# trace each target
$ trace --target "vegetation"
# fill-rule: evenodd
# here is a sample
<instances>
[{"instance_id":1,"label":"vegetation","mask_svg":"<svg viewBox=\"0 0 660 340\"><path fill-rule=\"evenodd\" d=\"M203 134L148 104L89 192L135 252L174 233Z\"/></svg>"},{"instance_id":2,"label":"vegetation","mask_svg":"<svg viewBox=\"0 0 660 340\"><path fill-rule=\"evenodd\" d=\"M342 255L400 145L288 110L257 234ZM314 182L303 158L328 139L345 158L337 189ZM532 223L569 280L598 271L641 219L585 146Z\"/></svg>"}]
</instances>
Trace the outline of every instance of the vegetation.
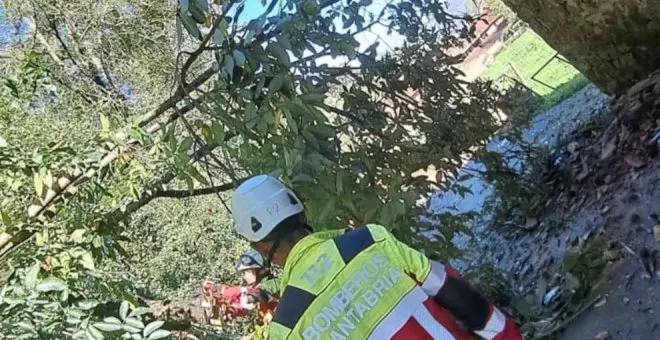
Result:
<instances>
[{"instance_id":1,"label":"vegetation","mask_svg":"<svg viewBox=\"0 0 660 340\"><path fill-rule=\"evenodd\" d=\"M481 2L485 2L487 7L495 13L502 16L506 18L509 26L513 25L516 22L520 20L517 16L515 12L508 7L502 0L485 0Z\"/></svg>"},{"instance_id":2,"label":"vegetation","mask_svg":"<svg viewBox=\"0 0 660 340\"><path fill-rule=\"evenodd\" d=\"M102 331L111 337L126 332L153 338L155 327L139 314L128 324L127 309L142 310L140 296L153 299L183 295L203 277L231 278L235 257L245 247L231 231L226 199L231 190L250 174L271 173L296 189L306 202L311 222L317 229L338 228L370 222L383 224L412 246L426 249L429 256L445 258L460 255L449 240L464 229L455 216L437 241L422 237L420 233L438 227L418 222L425 201L436 188L463 190L411 174L432 165L443 177L454 177L463 161L483 147L500 123L494 116L501 95L484 82L464 83L452 65L458 61L442 52L468 38L469 21L446 13L444 1L392 1L382 8L369 1L265 1L262 13L253 17L244 1L181 0L178 4L162 0L34 1L7 1L8 15L29 17L33 31L28 40L11 48L8 61L0 70L0 208L2 219L0 230L0 318L5 338L101 337ZM379 25L405 38L403 44L392 53L381 54L377 44L362 47L354 37ZM122 300L118 324L114 306Z\"/></svg>"},{"instance_id":3,"label":"vegetation","mask_svg":"<svg viewBox=\"0 0 660 340\"><path fill-rule=\"evenodd\" d=\"M531 78L544 64L554 56L556 52L531 30L527 29L523 34L507 43L501 52L497 54L492 64L481 76L486 79L497 80L504 76L516 79L542 98L539 104L539 109L550 107L569 96L587 84L588 80L570 64L556 59L551 62L535 77L538 81ZM503 79L505 86L512 83L508 79Z\"/></svg>"}]
</instances>

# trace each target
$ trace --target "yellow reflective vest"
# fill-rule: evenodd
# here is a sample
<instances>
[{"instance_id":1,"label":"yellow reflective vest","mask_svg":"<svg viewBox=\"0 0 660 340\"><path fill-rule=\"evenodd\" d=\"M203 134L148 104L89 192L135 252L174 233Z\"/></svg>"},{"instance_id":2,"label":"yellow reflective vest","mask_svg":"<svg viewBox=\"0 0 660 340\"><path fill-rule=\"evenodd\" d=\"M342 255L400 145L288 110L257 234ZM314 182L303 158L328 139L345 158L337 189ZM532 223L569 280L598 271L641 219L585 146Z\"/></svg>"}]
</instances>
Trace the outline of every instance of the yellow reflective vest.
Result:
<instances>
[{"instance_id":1,"label":"yellow reflective vest","mask_svg":"<svg viewBox=\"0 0 660 340\"><path fill-rule=\"evenodd\" d=\"M360 339L375 338L377 334L388 335L384 319L396 308L402 308L406 299L415 303L414 308L421 307L427 296L418 282L424 282L432 271L431 261L422 254L397 240L383 226L369 225L345 233L336 231L314 233L302 239L293 247L285 264L280 288L282 292L281 299L269 328L269 339Z\"/></svg>"}]
</instances>

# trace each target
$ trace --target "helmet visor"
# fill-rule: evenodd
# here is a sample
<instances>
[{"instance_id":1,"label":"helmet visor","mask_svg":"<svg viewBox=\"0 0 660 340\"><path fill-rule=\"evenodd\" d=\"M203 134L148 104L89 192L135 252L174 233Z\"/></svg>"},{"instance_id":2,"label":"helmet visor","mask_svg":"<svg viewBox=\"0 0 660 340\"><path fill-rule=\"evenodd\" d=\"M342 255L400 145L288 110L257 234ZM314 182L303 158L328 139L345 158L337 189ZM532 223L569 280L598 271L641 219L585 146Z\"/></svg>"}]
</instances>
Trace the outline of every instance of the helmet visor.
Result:
<instances>
[{"instance_id":1,"label":"helmet visor","mask_svg":"<svg viewBox=\"0 0 660 340\"><path fill-rule=\"evenodd\" d=\"M259 268L263 267L258 263L258 261L251 256L247 255L241 255L239 259L238 271L239 270L243 270L255 268Z\"/></svg>"}]
</instances>

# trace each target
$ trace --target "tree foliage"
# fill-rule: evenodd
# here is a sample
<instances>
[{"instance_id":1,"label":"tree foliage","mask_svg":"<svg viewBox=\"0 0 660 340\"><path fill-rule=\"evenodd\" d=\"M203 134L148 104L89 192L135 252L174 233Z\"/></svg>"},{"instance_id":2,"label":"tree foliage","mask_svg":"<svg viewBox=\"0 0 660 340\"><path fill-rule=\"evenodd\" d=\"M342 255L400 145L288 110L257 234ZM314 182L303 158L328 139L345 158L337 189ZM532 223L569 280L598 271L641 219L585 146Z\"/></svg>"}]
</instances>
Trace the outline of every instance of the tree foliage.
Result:
<instances>
[{"instance_id":1,"label":"tree foliage","mask_svg":"<svg viewBox=\"0 0 660 340\"><path fill-rule=\"evenodd\" d=\"M418 219L432 191L446 186L435 179L454 177L464 160L482 148L499 125L494 115L499 95L486 83L465 83L452 65L460 61L444 52L468 38L469 19L447 13L445 1L390 1L383 5L362 1L317 0L264 2L264 11L255 18L243 18L247 3L239 0L181 0L176 6L169 1L145 0L129 3L121 0L77 1L34 0L29 2L7 1L16 14L31 18L34 42L12 47L12 62L22 67L3 69L0 101L13 104L1 107L0 171L3 224L0 235L0 261L7 274L0 298L3 327L21 321L30 327L11 327L11 336L43 336L89 333L89 322L98 321L92 312L99 302L127 299L136 304L134 286L126 276L113 275L112 264L148 261L130 245L148 237L131 218L136 211L158 198L178 198L215 193L220 208L226 202L223 195L252 173L272 173L291 186L303 197L313 227L323 229L374 223L384 224L408 243L440 258L453 254L452 236L461 229L456 222L437 238L427 237L436 226L427 226ZM375 28L401 40L400 46L383 54L378 42L368 45L357 42ZM440 174L434 178L412 175L431 166ZM187 225L169 226L173 233L186 234ZM184 259L172 256L172 267Z\"/></svg>"}]
</instances>

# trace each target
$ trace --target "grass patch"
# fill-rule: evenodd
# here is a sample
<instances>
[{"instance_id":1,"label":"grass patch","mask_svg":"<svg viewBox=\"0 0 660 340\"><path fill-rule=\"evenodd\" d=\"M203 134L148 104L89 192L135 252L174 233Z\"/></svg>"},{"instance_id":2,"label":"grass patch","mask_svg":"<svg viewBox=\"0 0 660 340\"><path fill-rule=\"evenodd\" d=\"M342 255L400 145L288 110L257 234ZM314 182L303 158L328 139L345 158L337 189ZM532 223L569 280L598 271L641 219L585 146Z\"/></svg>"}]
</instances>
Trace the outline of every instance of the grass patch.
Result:
<instances>
[{"instance_id":1,"label":"grass patch","mask_svg":"<svg viewBox=\"0 0 660 340\"><path fill-rule=\"evenodd\" d=\"M553 105L569 96L586 85L588 81L580 72L568 63L555 59L544 68L536 77L540 82L532 79L533 75L557 52L530 30L526 30L523 34L511 41L497 54L493 63L480 77L493 80L503 75L518 78L512 70L510 65L514 66L523 79L523 83L542 98L539 109L546 108ZM542 82L550 86L545 86Z\"/></svg>"}]
</instances>

